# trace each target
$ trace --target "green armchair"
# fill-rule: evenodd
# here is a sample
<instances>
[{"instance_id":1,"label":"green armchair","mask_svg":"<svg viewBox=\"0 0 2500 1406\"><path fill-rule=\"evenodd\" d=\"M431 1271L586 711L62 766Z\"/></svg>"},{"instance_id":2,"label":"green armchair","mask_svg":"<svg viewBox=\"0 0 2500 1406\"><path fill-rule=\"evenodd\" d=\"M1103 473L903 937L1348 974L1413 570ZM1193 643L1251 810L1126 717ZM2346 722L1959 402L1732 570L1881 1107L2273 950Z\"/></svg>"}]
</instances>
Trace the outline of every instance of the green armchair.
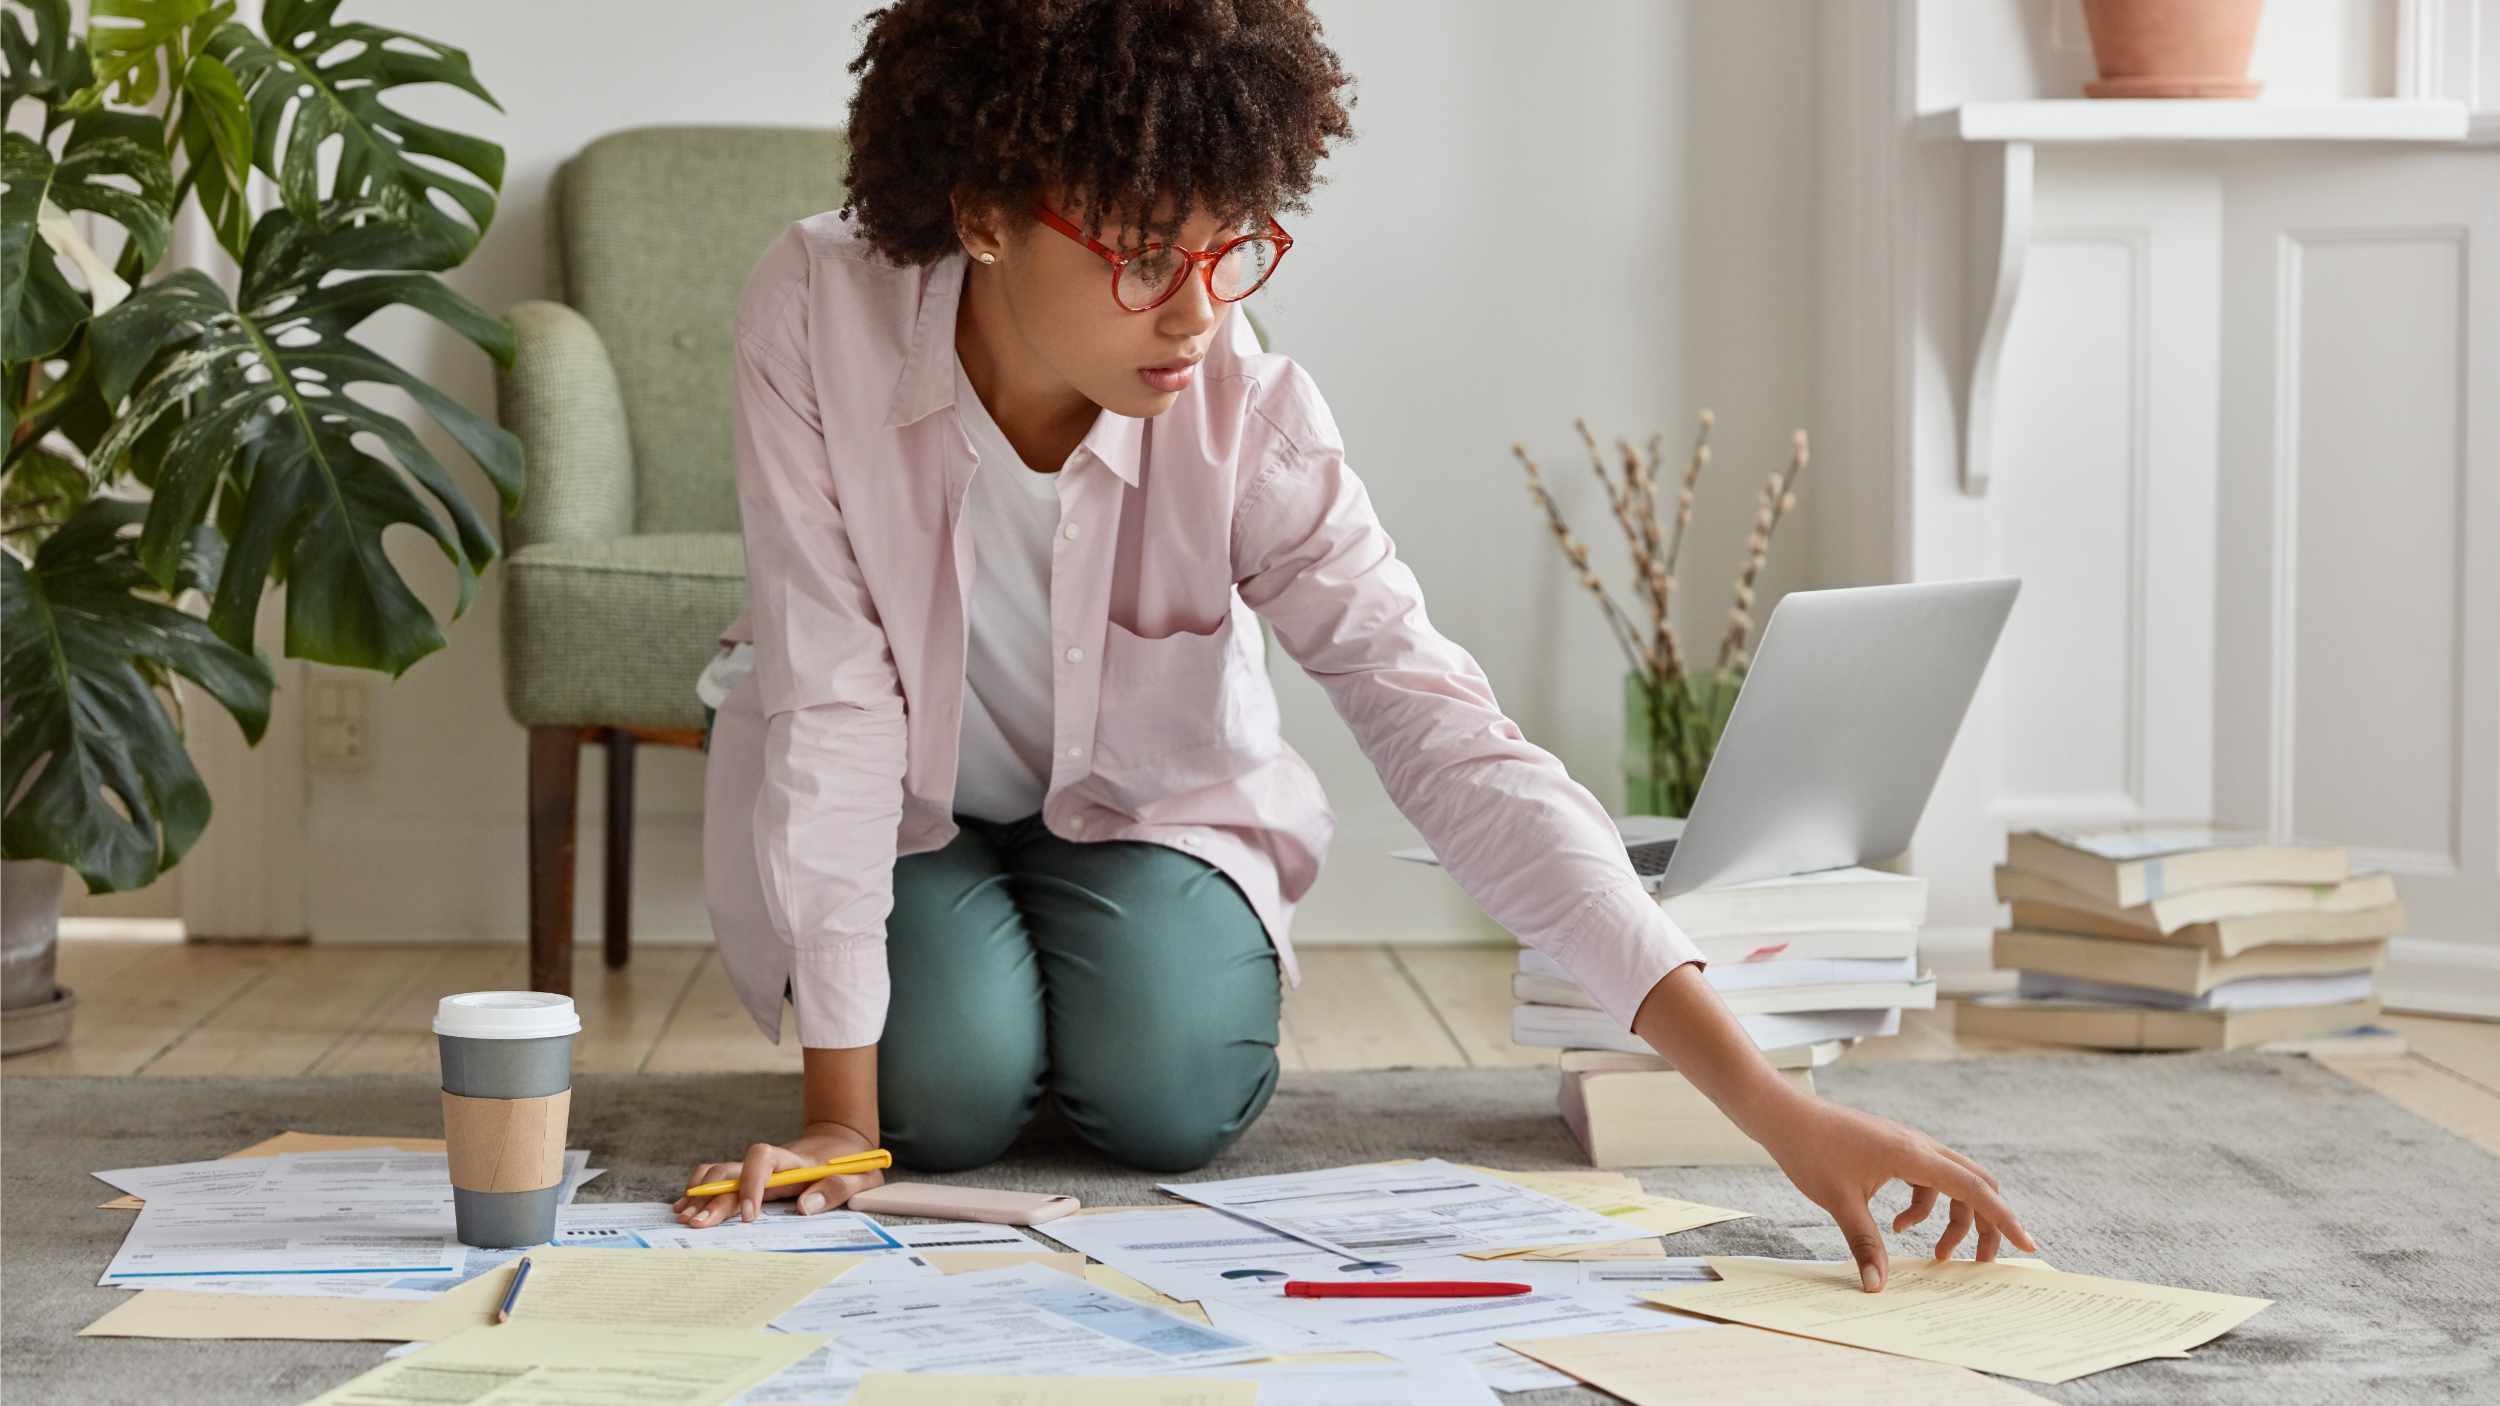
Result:
<instances>
[{"instance_id":1,"label":"green armchair","mask_svg":"<svg viewBox=\"0 0 2500 1406\"><path fill-rule=\"evenodd\" d=\"M621 968L630 958L634 751L642 743L700 749L706 720L693 684L746 599L729 424L730 323L752 265L788 222L842 204L847 147L839 130L783 127L648 127L604 135L558 167L549 184L546 299L516 303L507 314L518 344L511 368L497 372L498 417L527 447L528 480L522 511L504 521L502 640L506 708L530 733L528 776L530 983L537 991L570 992L579 761L584 743L603 745L608 769L603 921L606 965ZM1254 339L1268 346L1264 330L1243 306ZM1278 653L1262 620L1270 668Z\"/></svg>"},{"instance_id":2,"label":"green armchair","mask_svg":"<svg viewBox=\"0 0 2500 1406\"><path fill-rule=\"evenodd\" d=\"M547 197L547 297L510 308L518 354L497 377L498 418L525 443L529 475L522 511L506 520L501 628L506 708L530 733L528 776L530 979L535 990L570 992L578 764L584 743L603 744L608 768L604 932L606 964L619 968L629 957L634 754L639 743L700 748L705 717L693 683L746 599L728 415L731 319L753 262L788 222L841 204L846 144L831 128L645 127L601 136L555 170Z\"/></svg>"}]
</instances>

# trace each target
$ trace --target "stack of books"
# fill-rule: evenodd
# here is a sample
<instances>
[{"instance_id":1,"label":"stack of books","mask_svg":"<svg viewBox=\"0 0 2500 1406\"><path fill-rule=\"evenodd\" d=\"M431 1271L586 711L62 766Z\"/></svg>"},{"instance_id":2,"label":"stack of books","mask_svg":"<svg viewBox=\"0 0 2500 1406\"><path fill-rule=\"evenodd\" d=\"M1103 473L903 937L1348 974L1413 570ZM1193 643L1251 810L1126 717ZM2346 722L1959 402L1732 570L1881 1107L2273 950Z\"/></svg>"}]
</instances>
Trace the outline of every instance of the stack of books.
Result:
<instances>
[{"instance_id":1,"label":"stack of books","mask_svg":"<svg viewBox=\"0 0 2500 1406\"><path fill-rule=\"evenodd\" d=\"M2219 1049L2315 1039L2365 1027L2380 1012L2376 984L2390 938L2405 927L2406 914L2388 873L2351 873L2347 851L2332 845L2272 843L2263 834L2202 824L2024 832L2009 837L2007 862L1994 872L1997 897L2010 905L2010 921L1993 936L1993 964L2019 973L2014 994L1979 998L1957 1008L1956 1029L1961 1034L2112 1049Z\"/></svg>"},{"instance_id":2,"label":"stack of books","mask_svg":"<svg viewBox=\"0 0 2500 1406\"><path fill-rule=\"evenodd\" d=\"M1902 1008L1933 1008L1936 983L1918 968L1919 928L1925 917L1928 885L1918 877L1854 867L1701 889L1661 901L1666 912L1709 959L1705 976L1784 1075L1811 1092L1813 1069L1830 1064L1858 1039L1896 1034ZM1542 953L1522 948L1513 980L1513 1038L1518 1044L1560 1048L1562 1114L1597 1167L1768 1164L1770 1158L1637 1036L1617 1026L1556 962Z\"/></svg>"}]
</instances>

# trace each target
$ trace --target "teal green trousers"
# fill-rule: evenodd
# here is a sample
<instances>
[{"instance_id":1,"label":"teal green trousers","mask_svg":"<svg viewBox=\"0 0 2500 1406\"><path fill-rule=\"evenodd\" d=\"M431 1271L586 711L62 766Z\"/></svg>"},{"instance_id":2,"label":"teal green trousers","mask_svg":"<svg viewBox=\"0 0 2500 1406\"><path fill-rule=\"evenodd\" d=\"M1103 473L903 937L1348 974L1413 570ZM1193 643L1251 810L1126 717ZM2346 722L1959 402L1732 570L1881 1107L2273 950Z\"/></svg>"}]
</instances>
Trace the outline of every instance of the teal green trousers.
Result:
<instances>
[{"instance_id":1,"label":"teal green trousers","mask_svg":"<svg viewBox=\"0 0 2500 1406\"><path fill-rule=\"evenodd\" d=\"M1227 874L1183 850L1142 841L1076 842L1051 834L1038 814L1009 824L958 814L959 835L943 848L897 859L887 947L893 991L878 1057L882 1140L904 1166L933 1171L978 1167L999 1158L1048 1095L1072 1130L1112 1158L1146 1171L1175 1172L1199 1168L1234 1141L1266 1107L1279 1077L1280 965L1260 917Z\"/></svg>"},{"instance_id":2,"label":"teal green trousers","mask_svg":"<svg viewBox=\"0 0 2500 1406\"><path fill-rule=\"evenodd\" d=\"M942 849L897 858L887 944L892 996L878 1054L881 1140L903 1166L930 1171L962 1170L996 1161L1038 1110L1045 1092L1080 1137L1120 1162L1159 1173L1197 1169L1234 1141L1262 1112L1277 1085L1281 967L1262 920L1229 876L1193 854L1144 841L1075 842L1050 834L1038 814L1005 824L957 813L958 836ZM705 749L717 713L706 706Z\"/></svg>"}]
</instances>

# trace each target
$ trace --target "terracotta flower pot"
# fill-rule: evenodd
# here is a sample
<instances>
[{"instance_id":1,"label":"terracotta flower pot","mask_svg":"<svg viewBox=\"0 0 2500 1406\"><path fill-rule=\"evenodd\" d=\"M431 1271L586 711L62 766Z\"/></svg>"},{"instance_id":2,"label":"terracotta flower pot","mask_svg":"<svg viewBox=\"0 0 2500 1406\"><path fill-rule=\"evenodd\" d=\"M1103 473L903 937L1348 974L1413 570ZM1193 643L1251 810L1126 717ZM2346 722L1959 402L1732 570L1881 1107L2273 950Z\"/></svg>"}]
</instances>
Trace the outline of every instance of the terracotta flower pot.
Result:
<instances>
[{"instance_id":1,"label":"terracotta flower pot","mask_svg":"<svg viewBox=\"0 0 2500 1406\"><path fill-rule=\"evenodd\" d=\"M2263 85L2245 77L2265 0L2083 0L2099 78L2085 84L2086 95L2096 98L2242 98L2254 96Z\"/></svg>"}]
</instances>

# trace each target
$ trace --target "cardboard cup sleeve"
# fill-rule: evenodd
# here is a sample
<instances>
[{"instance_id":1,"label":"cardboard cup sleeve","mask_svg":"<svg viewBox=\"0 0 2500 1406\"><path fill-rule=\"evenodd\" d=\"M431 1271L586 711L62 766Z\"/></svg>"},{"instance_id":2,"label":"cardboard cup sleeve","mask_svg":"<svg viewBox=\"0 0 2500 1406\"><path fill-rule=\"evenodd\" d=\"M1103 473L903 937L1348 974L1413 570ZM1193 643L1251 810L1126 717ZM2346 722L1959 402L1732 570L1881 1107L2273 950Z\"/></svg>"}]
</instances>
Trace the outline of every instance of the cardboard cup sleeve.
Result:
<instances>
[{"instance_id":1,"label":"cardboard cup sleeve","mask_svg":"<svg viewBox=\"0 0 2500 1406\"><path fill-rule=\"evenodd\" d=\"M460 1190L496 1193L541 1190L561 1181L570 1094L570 1088L549 1096L514 1099L467 1097L443 1091L442 1100L451 1185Z\"/></svg>"}]
</instances>

